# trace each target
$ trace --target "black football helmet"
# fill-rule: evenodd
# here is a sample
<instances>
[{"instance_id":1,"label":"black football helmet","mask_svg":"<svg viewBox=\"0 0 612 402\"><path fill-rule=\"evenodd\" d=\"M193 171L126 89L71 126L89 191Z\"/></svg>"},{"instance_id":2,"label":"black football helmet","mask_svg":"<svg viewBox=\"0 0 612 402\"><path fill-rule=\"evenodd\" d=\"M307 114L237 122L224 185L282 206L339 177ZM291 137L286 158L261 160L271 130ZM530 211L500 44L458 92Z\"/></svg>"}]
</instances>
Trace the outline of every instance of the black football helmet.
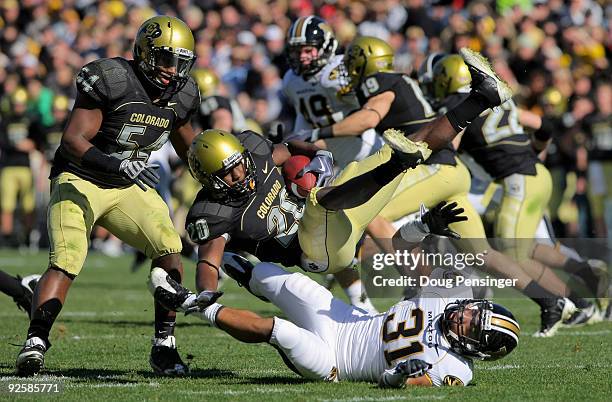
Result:
<instances>
[{"instance_id":1,"label":"black football helmet","mask_svg":"<svg viewBox=\"0 0 612 402\"><path fill-rule=\"evenodd\" d=\"M510 311L499 305L486 300L468 299L451 303L446 306L441 321L442 330L453 351L463 356L490 361L504 357L517 347L520 330L519 325ZM464 333L464 313L468 310L472 310L472 315L469 327L469 333Z\"/></svg>"},{"instance_id":2,"label":"black football helmet","mask_svg":"<svg viewBox=\"0 0 612 402\"><path fill-rule=\"evenodd\" d=\"M301 76L308 76L314 74L327 64L329 60L335 53L338 43L331 28L322 18L315 16L309 16L305 17L301 17L293 23L289 29L287 37L287 52L289 64L294 73ZM314 46L317 50L317 57L312 60L309 65L304 65L300 60L300 51L303 46Z\"/></svg>"}]
</instances>

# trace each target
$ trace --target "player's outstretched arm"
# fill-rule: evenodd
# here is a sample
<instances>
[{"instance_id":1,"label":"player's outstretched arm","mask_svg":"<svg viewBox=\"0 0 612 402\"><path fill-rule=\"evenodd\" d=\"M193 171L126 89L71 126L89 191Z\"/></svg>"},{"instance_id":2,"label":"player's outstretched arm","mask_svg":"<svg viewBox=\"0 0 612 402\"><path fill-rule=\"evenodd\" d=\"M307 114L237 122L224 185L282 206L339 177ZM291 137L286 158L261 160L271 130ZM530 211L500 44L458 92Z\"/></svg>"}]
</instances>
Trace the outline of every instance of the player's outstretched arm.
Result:
<instances>
[{"instance_id":1,"label":"player's outstretched arm","mask_svg":"<svg viewBox=\"0 0 612 402\"><path fill-rule=\"evenodd\" d=\"M395 94L391 91L387 91L370 98L366 104L359 110L346 117L346 118L328 127L314 129L308 133L310 138L305 138L307 141L314 142L320 139L348 136L359 136L365 131L376 127L386 117L395 98Z\"/></svg>"},{"instance_id":2,"label":"player's outstretched arm","mask_svg":"<svg viewBox=\"0 0 612 402\"><path fill-rule=\"evenodd\" d=\"M196 287L198 291L211 290L216 290L218 285L219 268L221 265L226 241L224 237L220 236L199 245L198 250L198 261L196 265Z\"/></svg>"}]
</instances>

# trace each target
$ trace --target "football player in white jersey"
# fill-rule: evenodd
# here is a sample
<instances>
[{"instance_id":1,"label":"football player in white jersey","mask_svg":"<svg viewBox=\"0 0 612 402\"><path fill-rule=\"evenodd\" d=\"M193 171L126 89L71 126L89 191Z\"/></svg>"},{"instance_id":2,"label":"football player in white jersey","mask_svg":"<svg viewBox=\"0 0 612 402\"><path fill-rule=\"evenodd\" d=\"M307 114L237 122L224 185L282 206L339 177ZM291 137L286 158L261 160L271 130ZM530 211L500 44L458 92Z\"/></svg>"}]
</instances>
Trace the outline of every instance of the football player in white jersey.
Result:
<instances>
[{"instance_id":1,"label":"football player in white jersey","mask_svg":"<svg viewBox=\"0 0 612 402\"><path fill-rule=\"evenodd\" d=\"M235 309L216 303L206 303L203 311L197 307L198 297L171 279L162 269L151 271L150 288L156 300L169 308L181 311L194 311L196 315L241 341L251 343L269 343L278 350L288 367L305 378L333 381L347 380L376 382L382 387L466 385L472 380L473 359L494 360L505 356L517 346L520 329L512 314L503 307L485 300L472 300L470 288L464 287L450 289L431 287L424 288L417 297L397 303L384 313L374 315L368 314L335 298L329 291L301 273L290 273L271 263L261 263L255 266L236 254L227 253L223 266L227 273L253 294L272 303L281 309L287 318L264 318L251 311ZM433 233L418 225L409 225L399 231L398 236L414 245L426 234ZM438 216L435 232L446 230L456 211L451 209ZM431 276L440 275L437 268Z\"/></svg>"},{"instance_id":2,"label":"football player in white jersey","mask_svg":"<svg viewBox=\"0 0 612 402\"><path fill-rule=\"evenodd\" d=\"M317 15L298 18L291 26L287 35L287 51L290 68L283 78L283 92L296 111L296 118L293 131L293 138L300 138L302 133L311 133L313 129L330 126L339 121L360 108L355 94L338 97L338 91L347 84L341 80L345 76L339 73L344 55L334 55L338 44L330 26ZM318 141L317 145L332 152L336 169L341 170L351 162L361 160L378 150L383 144L381 137L371 128L359 136L326 139ZM350 268L335 276L347 295L351 303L372 312L376 310L362 288L357 272ZM315 139L308 135L307 141Z\"/></svg>"},{"instance_id":3,"label":"football player in white jersey","mask_svg":"<svg viewBox=\"0 0 612 402\"><path fill-rule=\"evenodd\" d=\"M338 44L330 27L322 18L315 16L300 17L291 26L287 35L287 51L290 68L283 78L283 92L296 111L296 119L294 125L293 134L300 139L316 141L309 134L307 138L300 138L301 133L311 133L313 129L327 127L346 118L349 114L360 109L358 101L354 93L338 96L339 91L346 86L345 75L341 74L343 55L335 55ZM359 136L322 139L316 144L325 147L333 153L336 165L341 169L351 162L363 159L379 149L383 143L381 137L371 128Z\"/></svg>"}]
</instances>

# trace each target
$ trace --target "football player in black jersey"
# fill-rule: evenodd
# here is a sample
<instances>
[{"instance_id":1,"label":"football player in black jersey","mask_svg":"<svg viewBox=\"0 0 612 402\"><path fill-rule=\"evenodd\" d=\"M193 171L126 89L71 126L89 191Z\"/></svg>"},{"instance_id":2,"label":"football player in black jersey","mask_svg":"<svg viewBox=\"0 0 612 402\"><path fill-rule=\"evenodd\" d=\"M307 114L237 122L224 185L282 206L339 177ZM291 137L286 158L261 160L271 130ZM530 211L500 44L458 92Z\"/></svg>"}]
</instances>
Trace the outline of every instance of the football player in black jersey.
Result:
<instances>
[{"instance_id":1,"label":"football player in black jersey","mask_svg":"<svg viewBox=\"0 0 612 402\"><path fill-rule=\"evenodd\" d=\"M94 224L101 225L134 248L141 250L153 261L152 265L162 268L178 281L182 278L182 267L179 255L181 243L170 219L166 205L153 188L159 179L153 166L147 165L149 154L158 149L169 139L179 155L186 160L186 152L194 136L190 120L199 105L199 94L197 86L189 74L194 61L194 38L186 24L175 17L157 16L144 22L138 31L134 45L134 60L118 58L96 60L84 66L76 78L78 96L54 159L51 175L51 198L48 209L48 228L50 243L49 266L38 284L33 299L32 316L25 344L16 361L17 374L25 376L37 374L43 367L45 353L49 347L49 332L62 307L69 288L81 269L87 253L89 237ZM176 315L155 303L155 333L149 361L156 374L184 374L188 369L177 352L173 333Z\"/></svg>"},{"instance_id":2,"label":"football player in black jersey","mask_svg":"<svg viewBox=\"0 0 612 402\"><path fill-rule=\"evenodd\" d=\"M519 286L522 292L541 306L541 328L534 336L548 337L554 335L563 320L569 318L575 311L574 305L589 314L577 314L575 319L586 320L597 318L595 306L571 290L551 271L537 260L554 268L562 268L568 272L582 277L595 295L599 281L588 264L566 257L552 247L532 242L536 228L541 219L550 196L551 184L550 174L537 158L536 150L541 150L551 137L551 129L543 118L531 139L522 127L528 123L529 114L518 108L510 98L498 108L486 112L474 119L466 128L461 140L460 150L467 151L504 189L504 197L495 221L495 238L508 239L505 251L516 260L531 278L539 278ZM462 58L457 55L448 55L436 63L433 72L433 89L437 104L441 107L451 108L467 96L471 79Z\"/></svg>"},{"instance_id":3,"label":"football player in black jersey","mask_svg":"<svg viewBox=\"0 0 612 402\"><path fill-rule=\"evenodd\" d=\"M243 132L237 137L218 130L208 130L197 136L190 149L189 162L192 173L204 187L194 202L186 223L188 232L194 241L200 244L197 284L204 302L213 299L217 283L217 272L221 263L226 243L233 242L236 248L254 252L263 260L280 262L288 266L299 264L303 269L313 272L335 272L348 266L353 258L357 242L368 224L388 202L399 184L405 171L418 165L434 151L443 147L474 118L487 108L498 105L511 97L512 91L497 76L483 57L475 52L463 50L475 84L467 100L443 116L423 126L408 136L399 130L389 129L384 134L387 145L370 157L350 164L326 186L331 174L330 157L311 144L296 141L275 146L252 132ZM317 186L307 195L304 206L288 196L283 178L277 170L291 155L297 152L312 157L311 163L303 170L318 173Z\"/></svg>"}]
</instances>

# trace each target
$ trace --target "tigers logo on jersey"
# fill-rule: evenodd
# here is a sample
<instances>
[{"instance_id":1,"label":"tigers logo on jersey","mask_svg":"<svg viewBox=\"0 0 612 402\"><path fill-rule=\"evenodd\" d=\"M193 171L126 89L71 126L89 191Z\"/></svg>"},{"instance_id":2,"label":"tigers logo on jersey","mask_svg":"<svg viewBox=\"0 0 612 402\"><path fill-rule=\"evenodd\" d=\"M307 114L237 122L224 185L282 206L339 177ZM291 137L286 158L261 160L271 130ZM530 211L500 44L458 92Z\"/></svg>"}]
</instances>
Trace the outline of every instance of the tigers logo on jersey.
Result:
<instances>
[{"instance_id":1,"label":"tigers logo on jersey","mask_svg":"<svg viewBox=\"0 0 612 402\"><path fill-rule=\"evenodd\" d=\"M444 377L443 381L443 385L446 386L464 386L464 385L463 381L456 377L451 375L448 375Z\"/></svg>"}]
</instances>

